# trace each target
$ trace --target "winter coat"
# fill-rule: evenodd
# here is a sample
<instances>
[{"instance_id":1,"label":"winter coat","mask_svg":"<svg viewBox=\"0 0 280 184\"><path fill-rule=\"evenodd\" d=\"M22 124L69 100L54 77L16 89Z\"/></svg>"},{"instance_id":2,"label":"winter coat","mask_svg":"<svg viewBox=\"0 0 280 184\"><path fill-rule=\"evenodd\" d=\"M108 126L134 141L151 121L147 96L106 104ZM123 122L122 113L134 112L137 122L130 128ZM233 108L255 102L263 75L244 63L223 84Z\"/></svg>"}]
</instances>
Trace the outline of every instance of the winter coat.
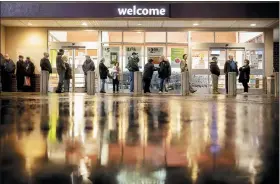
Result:
<instances>
[{"instance_id":1,"label":"winter coat","mask_svg":"<svg viewBox=\"0 0 280 184\"><path fill-rule=\"evenodd\" d=\"M66 69L65 64L65 63L62 59L62 54L61 56L59 52L56 58L56 62L57 72L60 73L61 72L65 72Z\"/></svg>"},{"instance_id":2,"label":"winter coat","mask_svg":"<svg viewBox=\"0 0 280 184\"><path fill-rule=\"evenodd\" d=\"M24 61L19 61L21 60L17 61L16 66L16 76L23 76L25 72L24 63Z\"/></svg>"},{"instance_id":3,"label":"winter coat","mask_svg":"<svg viewBox=\"0 0 280 184\"><path fill-rule=\"evenodd\" d=\"M139 65L138 67L139 58L134 58L130 57L128 61L127 68L130 72L140 71L139 70Z\"/></svg>"},{"instance_id":4,"label":"winter coat","mask_svg":"<svg viewBox=\"0 0 280 184\"><path fill-rule=\"evenodd\" d=\"M248 83L250 79L250 67L249 65L245 65L239 68L240 73L239 78L239 82L246 82Z\"/></svg>"},{"instance_id":5,"label":"winter coat","mask_svg":"<svg viewBox=\"0 0 280 184\"><path fill-rule=\"evenodd\" d=\"M187 62L186 60L181 60L180 64L181 72L183 72L188 71L188 67Z\"/></svg>"},{"instance_id":6,"label":"winter coat","mask_svg":"<svg viewBox=\"0 0 280 184\"><path fill-rule=\"evenodd\" d=\"M15 66L14 62L10 59L8 60L4 60L1 64L1 72L3 73L10 74L14 74L15 70Z\"/></svg>"},{"instance_id":7,"label":"winter coat","mask_svg":"<svg viewBox=\"0 0 280 184\"><path fill-rule=\"evenodd\" d=\"M72 79L72 68L71 68L69 63L65 63L66 69L65 76L65 80L69 80Z\"/></svg>"},{"instance_id":8,"label":"winter coat","mask_svg":"<svg viewBox=\"0 0 280 184\"><path fill-rule=\"evenodd\" d=\"M171 76L171 67L169 61L165 60L167 61L161 61L159 65L159 71L158 69L159 78L163 79L168 78Z\"/></svg>"},{"instance_id":9,"label":"winter coat","mask_svg":"<svg viewBox=\"0 0 280 184\"><path fill-rule=\"evenodd\" d=\"M105 65L104 63L100 62L99 67L100 80L101 79L107 79L108 73L108 69Z\"/></svg>"},{"instance_id":10,"label":"winter coat","mask_svg":"<svg viewBox=\"0 0 280 184\"><path fill-rule=\"evenodd\" d=\"M219 66L218 66L216 61L211 61L210 64L210 70L211 74L213 74L219 76L220 75L220 71Z\"/></svg>"},{"instance_id":11,"label":"winter coat","mask_svg":"<svg viewBox=\"0 0 280 184\"><path fill-rule=\"evenodd\" d=\"M35 70L35 66L31 61L27 62L28 61L24 62L25 76L27 76L32 77L34 74Z\"/></svg>"},{"instance_id":12,"label":"winter coat","mask_svg":"<svg viewBox=\"0 0 280 184\"><path fill-rule=\"evenodd\" d=\"M235 65L235 69L232 69L231 64L230 66L231 61L229 60L225 62L224 68L224 72L227 76L228 74L228 72L236 72L237 77L239 73L238 70L237 62L234 61Z\"/></svg>"},{"instance_id":13,"label":"winter coat","mask_svg":"<svg viewBox=\"0 0 280 184\"><path fill-rule=\"evenodd\" d=\"M93 61L91 60L87 60L83 63L82 68L85 76L86 74L87 76L87 72L90 71L94 71L95 70L95 66Z\"/></svg>"},{"instance_id":14,"label":"winter coat","mask_svg":"<svg viewBox=\"0 0 280 184\"><path fill-rule=\"evenodd\" d=\"M40 62L40 66L42 71L49 71L47 72L52 73L52 67L50 62L49 59L45 58L42 58Z\"/></svg>"},{"instance_id":15,"label":"winter coat","mask_svg":"<svg viewBox=\"0 0 280 184\"><path fill-rule=\"evenodd\" d=\"M113 79L115 79L119 80L120 71L120 67L118 66L114 66L113 68L112 75Z\"/></svg>"},{"instance_id":16,"label":"winter coat","mask_svg":"<svg viewBox=\"0 0 280 184\"><path fill-rule=\"evenodd\" d=\"M149 62L145 64L144 68L143 79L152 79L153 73L156 69L155 68L153 63Z\"/></svg>"}]
</instances>

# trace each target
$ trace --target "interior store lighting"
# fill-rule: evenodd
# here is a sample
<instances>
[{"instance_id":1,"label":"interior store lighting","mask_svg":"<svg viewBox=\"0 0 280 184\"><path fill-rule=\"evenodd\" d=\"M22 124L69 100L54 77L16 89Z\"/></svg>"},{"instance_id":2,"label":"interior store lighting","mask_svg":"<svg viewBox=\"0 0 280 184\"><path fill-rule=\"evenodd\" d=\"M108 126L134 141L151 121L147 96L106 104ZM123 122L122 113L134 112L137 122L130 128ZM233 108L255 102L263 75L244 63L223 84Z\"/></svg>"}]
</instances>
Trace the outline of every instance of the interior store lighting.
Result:
<instances>
[{"instance_id":1,"label":"interior store lighting","mask_svg":"<svg viewBox=\"0 0 280 184\"><path fill-rule=\"evenodd\" d=\"M251 24L249 25L253 27L257 25L255 23L251 23L253 24Z\"/></svg>"},{"instance_id":2,"label":"interior store lighting","mask_svg":"<svg viewBox=\"0 0 280 184\"><path fill-rule=\"evenodd\" d=\"M83 26L87 26L87 23L83 22L82 24Z\"/></svg>"},{"instance_id":3,"label":"interior store lighting","mask_svg":"<svg viewBox=\"0 0 280 184\"><path fill-rule=\"evenodd\" d=\"M140 23L136 25L140 26L143 24Z\"/></svg>"},{"instance_id":4,"label":"interior store lighting","mask_svg":"<svg viewBox=\"0 0 280 184\"><path fill-rule=\"evenodd\" d=\"M198 23L194 23L193 26L198 26L199 24Z\"/></svg>"},{"instance_id":5,"label":"interior store lighting","mask_svg":"<svg viewBox=\"0 0 280 184\"><path fill-rule=\"evenodd\" d=\"M32 26L32 23L28 22L28 26Z\"/></svg>"}]
</instances>

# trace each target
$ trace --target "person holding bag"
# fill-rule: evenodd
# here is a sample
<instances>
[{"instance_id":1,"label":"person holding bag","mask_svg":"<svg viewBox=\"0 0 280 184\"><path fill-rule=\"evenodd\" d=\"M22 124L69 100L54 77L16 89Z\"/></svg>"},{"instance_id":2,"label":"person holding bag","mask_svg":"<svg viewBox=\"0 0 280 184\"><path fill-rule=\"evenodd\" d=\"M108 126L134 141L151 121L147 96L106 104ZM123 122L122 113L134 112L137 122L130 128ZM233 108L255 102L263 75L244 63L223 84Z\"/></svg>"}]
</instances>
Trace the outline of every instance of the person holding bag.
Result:
<instances>
[{"instance_id":1,"label":"person holding bag","mask_svg":"<svg viewBox=\"0 0 280 184\"><path fill-rule=\"evenodd\" d=\"M248 85L250 78L250 70L249 61L250 60L246 59L244 61L244 66L240 67L239 69L240 73L239 78L239 82L243 84L244 89L244 93L242 94L248 94L248 90L249 86Z\"/></svg>"},{"instance_id":2,"label":"person holding bag","mask_svg":"<svg viewBox=\"0 0 280 184\"><path fill-rule=\"evenodd\" d=\"M116 90L118 94L119 90L119 85L120 69L119 64L120 63L116 62L114 67L113 68L112 74L113 82L113 92L114 94Z\"/></svg>"},{"instance_id":3,"label":"person holding bag","mask_svg":"<svg viewBox=\"0 0 280 184\"><path fill-rule=\"evenodd\" d=\"M24 91L30 91L28 92L33 91L34 93L35 89L34 86L35 65L31 61L30 57L26 57L26 60L24 64L25 73L24 80Z\"/></svg>"}]
</instances>

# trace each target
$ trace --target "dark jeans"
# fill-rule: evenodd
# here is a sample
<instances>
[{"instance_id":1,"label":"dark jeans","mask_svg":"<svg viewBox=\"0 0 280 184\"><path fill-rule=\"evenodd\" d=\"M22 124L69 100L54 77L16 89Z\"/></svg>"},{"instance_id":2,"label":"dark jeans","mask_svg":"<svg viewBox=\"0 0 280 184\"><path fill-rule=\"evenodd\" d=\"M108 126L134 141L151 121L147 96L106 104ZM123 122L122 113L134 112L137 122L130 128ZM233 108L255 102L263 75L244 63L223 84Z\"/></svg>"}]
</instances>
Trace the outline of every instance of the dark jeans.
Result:
<instances>
[{"instance_id":1,"label":"dark jeans","mask_svg":"<svg viewBox=\"0 0 280 184\"><path fill-rule=\"evenodd\" d=\"M115 92L115 88L118 93L119 89L119 80L117 79L113 79L113 92Z\"/></svg>"},{"instance_id":2,"label":"dark jeans","mask_svg":"<svg viewBox=\"0 0 280 184\"><path fill-rule=\"evenodd\" d=\"M2 91L5 92L12 92L12 74L10 73L5 72L1 71L3 72L1 79L2 85Z\"/></svg>"},{"instance_id":3,"label":"dark jeans","mask_svg":"<svg viewBox=\"0 0 280 184\"><path fill-rule=\"evenodd\" d=\"M23 90L24 80L24 75L18 75L16 76L17 82L17 90L19 91Z\"/></svg>"},{"instance_id":4,"label":"dark jeans","mask_svg":"<svg viewBox=\"0 0 280 184\"><path fill-rule=\"evenodd\" d=\"M167 79L166 78L164 79L160 78L160 91L163 92L163 87L165 90L166 92L167 90L165 86L165 83Z\"/></svg>"},{"instance_id":5,"label":"dark jeans","mask_svg":"<svg viewBox=\"0 0 280 184\"><path fill-rule=\"evenodd\" d=\"M61 92L62 90L62 88L64 84L65 75L65 71L60 71L62 72L58 72L59 78L58 86L57 87L57 91Z\"/></svg>"},{"instance_id":6,"label":"dark jeans","mask_svg":"<svg viewBox=\"0 0 280 184\"><path fill-rule=\"evenodd\" d=\"M143 86L144 90L144 93L150 92L150 88L151 80L152 79L146 78L143 79L144 87Z\"/></svg>"},{"instance_id":7,"label":"dark jeans","mask_svg":"<svg viewBox=\"0 0 280 184\"><path fill-rule=\"evenodd\" d=\"M129 78L130 88L130 92L134 92L134 72L130 71L129 74Z\"/></svg>"},{"instance_id":8,"label":"dark jeans","mask_svg":"<svg viewBox=\"0 0 280 184\"><path fill-rule=\"evenodd\" d=\"M248 87L249 89L248 85L248 82L247 81L243 81L242 83L244 88L244 92L248 92Z\"/></svg>"}]
</instances>

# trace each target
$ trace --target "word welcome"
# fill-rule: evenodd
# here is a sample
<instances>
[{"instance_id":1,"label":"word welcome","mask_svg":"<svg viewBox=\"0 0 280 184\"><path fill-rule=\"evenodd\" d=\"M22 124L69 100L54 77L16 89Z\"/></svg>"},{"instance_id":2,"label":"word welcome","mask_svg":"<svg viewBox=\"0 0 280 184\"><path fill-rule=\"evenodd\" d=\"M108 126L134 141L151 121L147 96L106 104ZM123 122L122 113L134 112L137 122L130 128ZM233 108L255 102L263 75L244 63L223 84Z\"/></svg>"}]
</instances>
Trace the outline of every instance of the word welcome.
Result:
<instances>
[{"instance_id":1,"label":"word welcome","mask_svg":"<svg viewBox=\"0 0 280 184\"><path fill-rule=\"evenodd\" d=\"M118 8L118 11L119 15L123 16L127 15L134 16L164 16L166 13L166 9L164 8L158 9L160 8L137 8L134 4L132 8Z\"/></svg>"}]
</instances>

